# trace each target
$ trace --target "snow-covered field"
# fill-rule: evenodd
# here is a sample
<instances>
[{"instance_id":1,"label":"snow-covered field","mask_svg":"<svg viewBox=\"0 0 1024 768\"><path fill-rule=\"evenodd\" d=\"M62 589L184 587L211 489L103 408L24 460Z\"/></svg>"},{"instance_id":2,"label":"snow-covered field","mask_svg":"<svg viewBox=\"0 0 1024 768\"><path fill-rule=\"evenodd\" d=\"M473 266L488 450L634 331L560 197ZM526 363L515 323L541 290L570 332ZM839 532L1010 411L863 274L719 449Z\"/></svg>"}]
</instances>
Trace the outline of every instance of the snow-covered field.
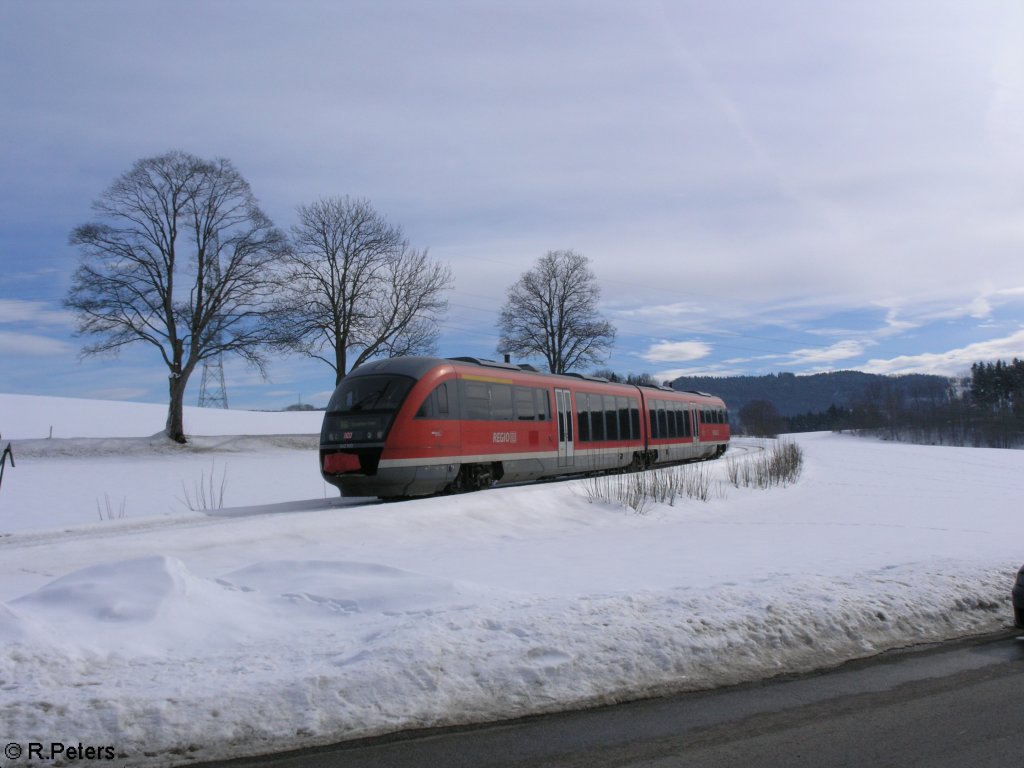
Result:
<instances>
[{"instance_id":1,"label":"snow-covered field","mask_svg":"<svg viewBox=\"0 0 1024 768\"><path fill-rule=\"evenodd\" d=\"M799 435L806 466L798 484L766 491L734 488L725 481L725 460L707 466L717 477L714 499L649 507L642 516L612 504L589 503L580 481L491 490L477 494L386 504L341 499L318 477L315 447L320 415L187 410L186 429L198 437L184 450L152 437L163 426L163 407L0 395L0 448L13 439L16 467L7 466L0 497L0 714L5 742L109 746L128 765L177 764L326 743L407 728L495 719L718 685L824 666L898 646L996 629L1011 621L1008 592L1016 569L1024 560L1024 452L904 446L828 434ZM739 440L732 453L739 461L761 449L760 442ZM224 508L203 512L203 496Z\"/></svg>"}]
</instances>

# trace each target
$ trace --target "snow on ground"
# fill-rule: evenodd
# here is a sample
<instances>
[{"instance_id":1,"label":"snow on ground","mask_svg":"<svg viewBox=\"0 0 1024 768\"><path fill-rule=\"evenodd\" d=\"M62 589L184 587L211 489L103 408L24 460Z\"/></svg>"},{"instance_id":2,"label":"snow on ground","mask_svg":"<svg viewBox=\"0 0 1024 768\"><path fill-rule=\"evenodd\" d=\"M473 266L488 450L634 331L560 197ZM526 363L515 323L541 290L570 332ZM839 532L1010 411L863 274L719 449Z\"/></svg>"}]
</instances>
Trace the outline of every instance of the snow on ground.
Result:
<instances>
[{"instance_id":1,"label":"snow on ground","mask_svg":"<svg viewBox=\"0 0 1024 768\"><path fill-rule=\"evenodd\" d=\"M98 428L66 402L0 395L0 435L15 437L16 468L8 466L0 494L0 716L10 742L110 744L131 765L176 764L314 745L408 728L496 719L725 684L830 665L892 647L996 629L1010 622L1008 591L1024 555L1024 452L896 445L831 434L798 435L806 466L798 484L766 491L734 488L725 481L726 461L696 466L715 473L716 492L708 503L686 499L634 513L612 503L589 502L581 481L497 489L477 494L385 504L338 498L317 475L315 437L277 437L281 414L231 413L236 437L222 438L205 421L227 414L190 410L185 427L201 437L184 450L147 437L159 431L163 414L106 404ZM37 428L20 432L4 423L37 424L65 412L70 440L42 440ZM224 509L191 511L181 499L211 485L223 489ZM739 440L732 460L756 454L761 443ZM319 415L285 414L310 418L306 430L289 426L284 433L316 432ZM111 422L132 439L115 440Z\"/></svg>"}]
</instances>

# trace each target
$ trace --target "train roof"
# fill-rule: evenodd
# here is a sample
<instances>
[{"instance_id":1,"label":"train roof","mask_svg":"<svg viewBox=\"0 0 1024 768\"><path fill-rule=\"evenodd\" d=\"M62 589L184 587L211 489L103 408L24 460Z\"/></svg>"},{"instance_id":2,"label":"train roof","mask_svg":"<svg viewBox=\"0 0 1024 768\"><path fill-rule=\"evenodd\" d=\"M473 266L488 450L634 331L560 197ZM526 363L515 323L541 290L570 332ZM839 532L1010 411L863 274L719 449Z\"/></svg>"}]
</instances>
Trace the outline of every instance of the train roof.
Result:
<instances>
[{"instance_id":1,"label":"train roof","mask_svg":"<svg viewBox=\"0 0 1024 768\"><path fill-rule=\"evenodd\" d=\"M458 364L476 366L514 372L523 372L547 377L560 378L564 377L604 384L617 384L624 387L634 386L621 382L610 382L607 378L578 373L554 374L539 370L528 364L517 364L474 357L454 357L450 358L410 356L374 360L363 364L348 375L367 375L377 373L385 373L409 376L418 379L437 366ZM679 390L661 385L639 385L642 389L696 395L709 398L718 398L718 396L705 392L693 390Z\"/></svg>"}]
</instances>

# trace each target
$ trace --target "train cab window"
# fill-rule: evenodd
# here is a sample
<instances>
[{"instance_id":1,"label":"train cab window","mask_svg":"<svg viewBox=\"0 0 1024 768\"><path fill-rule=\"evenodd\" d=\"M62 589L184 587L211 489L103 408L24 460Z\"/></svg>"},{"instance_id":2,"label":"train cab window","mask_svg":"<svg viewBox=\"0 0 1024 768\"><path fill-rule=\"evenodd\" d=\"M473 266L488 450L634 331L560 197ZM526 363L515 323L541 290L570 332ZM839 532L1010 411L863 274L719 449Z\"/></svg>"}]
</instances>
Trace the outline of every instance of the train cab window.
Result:
<instances>
[{"instance_id":1,"label":"train cab window","mask_svg":"<svg viewBox=\"0 0 1024 768\"><path fill-rule=\"evenodd\" d=\"M449 418L450 414L449 406L448 387L448 382L443 382L436 387L427 397L422 404L416 414L416 418L426 418L430 419Z\"/></svg>"},{"instance_id":2,"label":"train cab window","mask_svg":"<svg viewBox=\"0 0 1024 768\"><path fill-rule=\"evenodd\" d=\"M585 393L577 393L575 401L576 405L578 426L579 441L591 441L590 426L589 401L589 396Z\"/></svg>"}]
</instances>

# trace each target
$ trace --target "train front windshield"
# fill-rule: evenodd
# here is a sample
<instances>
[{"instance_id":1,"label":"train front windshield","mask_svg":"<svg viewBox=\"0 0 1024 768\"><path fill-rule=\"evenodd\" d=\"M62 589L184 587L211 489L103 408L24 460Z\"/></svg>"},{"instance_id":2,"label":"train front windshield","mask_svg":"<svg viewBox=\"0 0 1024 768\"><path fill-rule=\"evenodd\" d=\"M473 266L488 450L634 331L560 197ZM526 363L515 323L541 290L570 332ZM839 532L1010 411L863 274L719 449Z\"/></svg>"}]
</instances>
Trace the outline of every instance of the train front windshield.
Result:
<instances>
[{"instance_id":1,"label":"train front windshield","mask_svg":"<svg viewBox=\"0 0 1024 768\"><path fill-rule=\"evenodd\" d=\"M336 390L328 405L321 435L321 445L327 445L375 442L383 441L394 417L414 384L414 380L408 377L391 375L348 376Z\"/></svg>"}]
</instances>

